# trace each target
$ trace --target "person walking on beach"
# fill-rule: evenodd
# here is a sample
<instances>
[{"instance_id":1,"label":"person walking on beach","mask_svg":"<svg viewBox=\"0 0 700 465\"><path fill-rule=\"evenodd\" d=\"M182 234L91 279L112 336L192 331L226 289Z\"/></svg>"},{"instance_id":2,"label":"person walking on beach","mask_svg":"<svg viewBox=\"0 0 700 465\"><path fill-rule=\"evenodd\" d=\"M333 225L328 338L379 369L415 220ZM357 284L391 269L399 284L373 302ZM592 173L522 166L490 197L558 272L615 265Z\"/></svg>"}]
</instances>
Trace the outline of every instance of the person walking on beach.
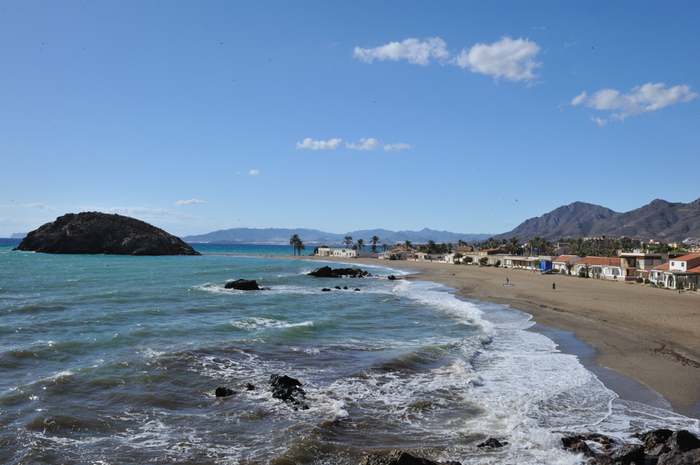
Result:
<instances>
[{"instance_id":1,"label":"person walking on beach","mask_svg":"<svg viewBox=\"0 0 700 465\"><path fill-rule=\"evenodd\" d=\"M555 291L555 283L553 283L552 286L553 291Z\"/></svg>"}]
</instances>

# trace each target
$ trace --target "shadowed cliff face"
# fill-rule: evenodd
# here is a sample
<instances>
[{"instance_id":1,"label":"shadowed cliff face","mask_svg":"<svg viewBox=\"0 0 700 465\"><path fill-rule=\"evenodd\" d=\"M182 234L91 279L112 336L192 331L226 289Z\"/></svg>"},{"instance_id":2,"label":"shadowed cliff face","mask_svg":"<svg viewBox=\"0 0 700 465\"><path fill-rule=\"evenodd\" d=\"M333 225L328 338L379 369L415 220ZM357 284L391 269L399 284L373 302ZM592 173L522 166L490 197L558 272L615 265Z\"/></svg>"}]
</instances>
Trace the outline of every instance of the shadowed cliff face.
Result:
<instances>
[{"instance_id":1,"label":"shadowed cliff face","mask_svg":"<svg viewBox=\"0 0 700 465\"><path fill-rule=\"evenodd\" d=\"M44 253L65 254L109 254L132 255L200 255L195 250L179 238L140 220L119 215L94 212L85 212L77 214L67 214L58 218L54 222L48 223L29 233L15 250L32 251Z\"/></svg>"}]
</instances>

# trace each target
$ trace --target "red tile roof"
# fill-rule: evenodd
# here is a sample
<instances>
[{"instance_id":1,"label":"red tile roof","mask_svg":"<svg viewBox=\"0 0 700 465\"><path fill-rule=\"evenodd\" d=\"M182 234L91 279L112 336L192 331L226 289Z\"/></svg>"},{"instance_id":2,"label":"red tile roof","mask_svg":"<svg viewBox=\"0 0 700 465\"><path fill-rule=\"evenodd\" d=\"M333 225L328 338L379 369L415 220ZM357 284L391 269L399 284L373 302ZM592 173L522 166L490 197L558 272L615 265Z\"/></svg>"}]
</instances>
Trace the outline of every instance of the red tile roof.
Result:
<instances>
[{"instance_id":1,"label":"red tile roof","mask_svg":"<svg viewBox=\"0 0 700 465\"><path fill-rule=\"evenodd\" d=\"M689 255L685 255L672 259L674 261L690 261L696 259L700 259L700 254L687 254Z\"/></svg>"},{"instance_id":2,"label":"red tile roof","mask_svg":"<svg viewBox=\"0 0 700 465\"><path fill-rule=\"evenodd\" d=\"M664 271L669 270L670 264L671 263L665 263L663 264L658 266L652 269L655 270L660 271Z\"/></svg>"}]
</instances>

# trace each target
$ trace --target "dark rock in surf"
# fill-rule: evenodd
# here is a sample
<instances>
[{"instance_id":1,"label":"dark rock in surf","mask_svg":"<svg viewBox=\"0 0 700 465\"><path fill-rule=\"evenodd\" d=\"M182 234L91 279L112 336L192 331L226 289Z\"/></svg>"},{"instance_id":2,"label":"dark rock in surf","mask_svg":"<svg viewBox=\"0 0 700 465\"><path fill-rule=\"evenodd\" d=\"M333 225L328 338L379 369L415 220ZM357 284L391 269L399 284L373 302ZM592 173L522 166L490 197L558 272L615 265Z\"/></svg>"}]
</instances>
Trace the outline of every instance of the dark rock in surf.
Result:
<instances>
[{"instance_id":1,"label":"dark rock in surf","mask_svg":"<svg viewBox=\"0 0 700 465\"><path fill-rule=\"evenodd\" d=\"M358 268L344 268L332 269L328 266L323 266L325 267L317 268L307 274L315 277L332 278L350 277L351 278L360 278L364 277L371 276L371 274Z\"/></svg>"},{"instance_id":2,"label":"dark rock in surf","mask_svg":"<svg viewBox=\"0 0 700 465\"><path fill-rule=\"evenodd\" d=\"M279 399L289 403L293 406L296 411L297 408L306 409L310 408L305 403L306 396L305 391L301 388L302 384L296 379L283 375L273 374L270 378L269 383L273 398Z\"/></svg>"},{"instance_id":3,"label":"dark rock in surf","mask_svg":"<svg viewBox=\"0 0 700 465\"><path fill-rule=\"evenodd\" d=\"M389 453L390 454L382 455L375 453L370 454L363 459L360 463L360 465L461 465L461 463L456 461L440 462L436 462L425 458L417 457L406 452L398 450L394 450Z\"/></svg>"},{"instance_id":4,"label":"dark rock in surf","mask_svg":"<svg viewBox=\"0 0 700 465\"><path fill-rule=\"evenodd\" d=\"M686 452L697 449L700 449L700 439L699 439L689 432L685 430L679 430L681 431L674 432L668 440L667 439L666 445L670 448L674 450L678 450L682 452Z\"/></svg>"},{"instance_id":5,"label":"dark rock in surf","mask_svg":"<svg viewBox=\"0 0 700 465\"><path fill-rule=\"evenodd\" d=\"M252 384L248 383L247 385L246 383L246 390L251 391L255 390L257 388Z\"/></svg>"},{"instance_id":6,"label":"dark rock in surf","mask_svg":"<svg viewBox=\"0 0 700 465\"><path fill-rule=\"evenodd\" d=\"M362 290L358 288L356 288L355 287L354 292L359 292Z\"/></svg>"},{"instance_id":7,"label":"dark rock in surf","mask_svg":"<svg viewBox=\"0 0 700 465\"><path fill-rule=\"evenodd\" d=\"M507 442L501 443L498 439L494 438L490 438L485 441L477 445L477 447L482 448L500 448L505 447L503 446L507 444Z\"/></svg>"},{"instance_id":8,"label":"dark rock in surf","mask_svg":"<svg viewBox=\"0 0 700 465\"><path fill-rule=\"evenodd\" d=\"M585 453L585 448L591 452L585 454L593 457L587 463L591 465L610 465L614 464L629 465L633 463L637 464L676 465L700 465L700 440L688 431L682 430L674 432L664 429L660 429L635 435L645 444L624 444L618 448L611 439L601 435L594 434L562 438L562 443L565 449L575 453ZM595 442L603 446L604 452L597 455L587 446L586 441Z\"/></svg>"},{"instance_id":9,"label":"dark rock in surf","mask_svg":"<svg viewBox=\"0 0 700 465\"><path fill-rule=\"evenodd\" d=\"M145 222L125 216L95 212L85 212L77 214L67 214L58 218L53 222L47 223L27 235L15 250L57 254L107 254L130 255L200 255L193 248L177 237Z\"/></svg>"},{"instance_id":10,"label":"dark rock in surf","mask_svg":"<svg viewBox=\"0 0 700 465\"><path fill-rule=\"evenodd\" d=\"M399 279L394 276L394 275L390 275L386 278L389 280L396 280Z\"/></svg>"},{"instance_id":11,"label":"dark rock in surf","mask_svg":"<svg viewBox=\"0 0 700 465\"><path fill-rule=\"evenodd\" d=\"M324 292L329 292L332 290L329 288L322 288L321 291Z\"/></svg>"},{"instance_id":12,"label":"dark rock in surf","mask_svg":"<svg viewBox=\"0 0 700 465\"><path fill-rule=\"evenodd\" d=\"M238 279L238 280L230 282L225 285L225 289L246 290L261 290L256 281L252 280Z\"/></svg>"},{"instance_id":13,"label":"dark rock in surf","mask_svg":"<svg viewBox=\"0 0 700 465\"><path fill-rule=\"evenodd\" d=\"M229 388L223 387L219 387L215 390L215 394L217 398L220 397L227 397L235 394L235 391L234 391Z\"/></svg>"}]
</instances>

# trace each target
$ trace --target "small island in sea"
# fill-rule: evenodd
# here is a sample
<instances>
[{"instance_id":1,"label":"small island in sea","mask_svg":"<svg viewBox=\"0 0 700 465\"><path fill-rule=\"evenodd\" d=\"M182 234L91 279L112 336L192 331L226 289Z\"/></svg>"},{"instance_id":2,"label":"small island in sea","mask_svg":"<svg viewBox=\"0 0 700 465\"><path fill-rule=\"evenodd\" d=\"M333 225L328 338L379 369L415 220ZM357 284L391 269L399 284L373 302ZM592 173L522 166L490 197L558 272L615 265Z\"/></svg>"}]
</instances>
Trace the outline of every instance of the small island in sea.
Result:
<instances>
[{"instance_id":1,"label":"small island in sea","mask_svg":"<svg viewBox=\"0 0 700 465\"><path fill-rule=\"evenodd\" d=\"M107 254L130 255L201 255L181 239L138 219L115 214L109 214L97 212L83 212L76 214L70 213L59 217L54 221L43 225L26 236L15 250L57 254Z\"/></svg>"}]
</instances>

